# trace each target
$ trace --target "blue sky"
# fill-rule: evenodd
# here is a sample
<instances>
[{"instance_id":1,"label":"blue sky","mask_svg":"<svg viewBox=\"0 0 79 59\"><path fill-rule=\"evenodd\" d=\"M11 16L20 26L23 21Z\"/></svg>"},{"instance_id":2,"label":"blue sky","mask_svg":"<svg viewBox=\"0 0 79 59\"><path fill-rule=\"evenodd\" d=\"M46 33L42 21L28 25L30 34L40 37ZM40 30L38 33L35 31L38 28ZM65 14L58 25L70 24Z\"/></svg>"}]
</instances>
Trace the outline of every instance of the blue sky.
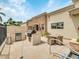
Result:
<instances>
[{"instance_id":1,"label":"blue sky","mask_svg":"<svg viewBox=\"0 0 79 59\"><path fill-rule=\"evenodd\" d=\"M71 0L0 0L0 8L2 8L1 12L2 10L6 15L6 17L3 17L3 21L7 21L8 19L8 18L12 17L14 20L19 21L24 21L28 20L32 17L42 13L44 12L48 12L48 13L61 8L69 5L73 3L72 2Z\"/></svg>"}]
</instances>

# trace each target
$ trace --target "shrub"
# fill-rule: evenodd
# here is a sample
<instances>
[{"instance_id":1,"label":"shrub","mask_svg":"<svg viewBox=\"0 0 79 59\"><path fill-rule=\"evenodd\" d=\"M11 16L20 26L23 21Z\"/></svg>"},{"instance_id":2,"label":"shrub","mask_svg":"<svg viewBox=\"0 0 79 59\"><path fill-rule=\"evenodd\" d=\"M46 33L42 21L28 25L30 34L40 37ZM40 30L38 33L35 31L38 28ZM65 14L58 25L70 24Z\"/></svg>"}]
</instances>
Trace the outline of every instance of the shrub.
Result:
<instances>
[{"instance_id":1,"label":"shrub","mask_svg":"<svg viewBox=\"0 0 79 59\"><path fill-rule=\"evenodd\" d=\"M43 34L42 32L42 36L47 36L51 34L47 32L44 32Z\"/></svg>"},{"instance_id":2,"label":"shrub","mask_svg":"<svg viewBox=\"0 0 79 59\"><path fill-rule=\"evenodd\" d=\"M78 37L77 42L79 42L79 38Z\"/></svg>"}]
</instances>

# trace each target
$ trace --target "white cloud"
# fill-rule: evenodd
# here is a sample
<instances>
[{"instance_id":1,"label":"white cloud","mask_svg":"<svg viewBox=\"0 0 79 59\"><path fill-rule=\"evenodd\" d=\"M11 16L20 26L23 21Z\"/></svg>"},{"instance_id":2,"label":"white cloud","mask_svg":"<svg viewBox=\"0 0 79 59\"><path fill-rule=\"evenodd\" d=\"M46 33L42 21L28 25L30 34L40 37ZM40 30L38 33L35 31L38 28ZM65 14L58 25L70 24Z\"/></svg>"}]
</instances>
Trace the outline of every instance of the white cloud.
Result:
<instances>
[{"instance_id":1,"label":"white cloud","mask_svg":"<svg viewBox=\"0 0 79 59\"><path fill-rule=\"evenodd\" d=\"M63 0L50 0L48 2L46 5L43 9L41 9L42 11L39 11L38 13L34 13L34 9L32 9L31 5L28 2L27 0L7 0L8 3L5 3L5 2L0 2L0 7L3 8L3 12L6 13L7 17L6 19L10 17L14 18L15 20L23 20L23 21L25 20L25 21L35 15L35 14L37 14L41 12L42 13L42 12L50 12L50 11L56 10L56 9L63 7L63 6L66 6L69 5L71 3L71 1L66 2L64 5L59 5L60 4L60 1L62 2ZM23 19L25 19L23 20Z\"/></svg>"},{"instance_id":2,"label":"white cloud","mask_svg":"<svg viewBox=\"0 0 79 59\"><path fill-rule=\"evenodd\" d=\"M0 7L3 8L3 12L6 13L7 17L7 18L11 17L15 19L16 20L23 20L26 19L32 15L29 15L31 11L31 8L29 4L26 0L8 0L8 3L4 4L6 3L2 3L1 2ZM27 3L27 4L26 5L26 3ZM5 21L5 20L4 19L4 21ZM25 21L26 21L27 20L25 20Z\"/></svg>"},{"instance_id":3,"label":"white cloud","mask_svg":"<svg viewBox=\"0 0 79 59\"><path fill-rule=\"evenodd\" d=\"M45 11L50 12L64 7L72 4L72 1L70 0L65 2L62 0L49 0L46 6L46 9L44 9Z\"/></svg>"},{"instance_id":4,"label":"white cloud","mask_svg":"<svg viewBox=\"0 0 79 59\"><path fill-rule=\"evenodd\" d=\"M50 0L49 0L47 6L47 8L50 8L55 2L56 1Z\"/></svg>"},{"instance_id":5,"label":"white cloud","mask_svg":"<svg viewBox=\"0 0 79 59\"><path fill-rule=\"evenodd\" d=\"M8 0L10 4L12 4L16 6L24 4L26 1L27 0Z\"/></svg>"}]
</instances>

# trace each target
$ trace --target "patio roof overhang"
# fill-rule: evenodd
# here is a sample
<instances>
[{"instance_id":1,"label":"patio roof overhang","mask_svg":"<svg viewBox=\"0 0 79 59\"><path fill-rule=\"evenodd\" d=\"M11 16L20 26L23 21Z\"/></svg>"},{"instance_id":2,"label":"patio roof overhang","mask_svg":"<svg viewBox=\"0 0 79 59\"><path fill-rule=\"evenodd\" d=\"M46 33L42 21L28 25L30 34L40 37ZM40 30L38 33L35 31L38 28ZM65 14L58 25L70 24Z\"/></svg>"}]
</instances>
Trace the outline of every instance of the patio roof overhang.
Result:
<instances>
[{"instance_id":1,"label":"patio roof overhang","mask_svg":"<svg viewBox=\"0 0 79 59\"><path fill-rule=\"evenodd\" d=\"M74 9L68 12L72 15L79 15L79 8L75 8L77 9Z\"/></svg>"}]
</instances>

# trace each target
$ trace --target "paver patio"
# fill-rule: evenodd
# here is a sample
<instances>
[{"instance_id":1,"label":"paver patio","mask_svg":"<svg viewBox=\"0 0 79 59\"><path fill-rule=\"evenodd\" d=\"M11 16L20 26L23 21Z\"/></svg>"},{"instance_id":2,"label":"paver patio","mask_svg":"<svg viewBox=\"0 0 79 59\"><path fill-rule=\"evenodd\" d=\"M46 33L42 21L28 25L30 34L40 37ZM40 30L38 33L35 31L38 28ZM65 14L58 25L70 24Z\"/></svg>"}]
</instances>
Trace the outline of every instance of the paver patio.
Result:
<instances>
[{"instance_id":1,"label":"paver patio","mask_svg":"<svg viewBox=\"0 0 79 59\"><path fill-rule=\"evenodd\" d=\"M24 41L15 42L15 43L13 43L12 45L10 45L10 56L9 56L9 59L20 59L20 58L23 55L24 57L23 59L60 59L58 57L54 56L52 54L49 54L49 45L47 43L42 43L43 44L35 45L35 46L33 46L26 40ZM60 46L53 46L53 49L57 51L58 50L59 51L60 48L61 48L62 46L61 47ZM8 52L9 49L8 49L9 47L6 48L3 51L5 55L6 52ZM7 51L6 51L7 48ZM58 47L60 47L58 48ZM57 47L57 48L56 48ZM53 51L53 50L52 51Z\"/></svg>"},{"instance_id":2,"label":"paver patio","mask_svg":"<svg viewBox=\"0 0 79 59\"><path fill-rule=\"evenodd\" d=\"M22 42L17 42L11 45L10 59L20 59L20 58L23 54L24 58L22 59L52 59L49 55L49 51L48 47L50 47L46 44L42 44L34 46L33 46L27 41L20 41Z\"/></svg>"}]
</instances>

